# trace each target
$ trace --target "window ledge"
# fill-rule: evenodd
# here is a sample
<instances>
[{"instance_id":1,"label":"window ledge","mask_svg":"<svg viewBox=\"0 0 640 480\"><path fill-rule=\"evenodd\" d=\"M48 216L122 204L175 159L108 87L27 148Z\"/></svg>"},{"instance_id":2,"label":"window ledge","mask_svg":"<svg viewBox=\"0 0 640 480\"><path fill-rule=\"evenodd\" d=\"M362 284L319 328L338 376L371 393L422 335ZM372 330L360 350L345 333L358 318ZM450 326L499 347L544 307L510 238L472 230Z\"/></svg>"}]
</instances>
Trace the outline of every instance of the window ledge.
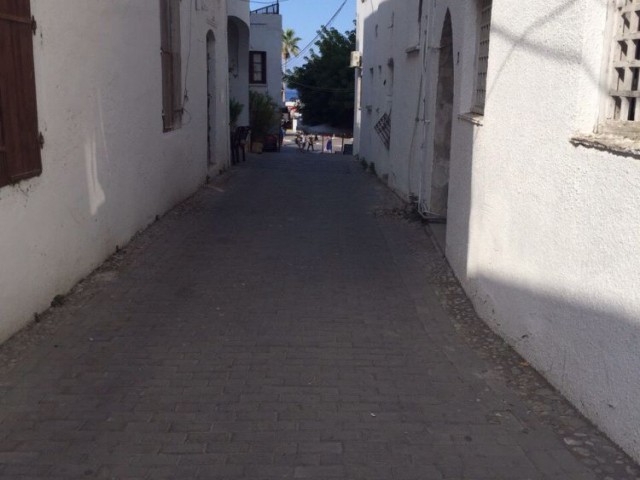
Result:
<instances>
[{"instance_id":1,"label":"window ledge","mask_svg":"<svg viewBox=\"0 0 640 480\"><path fill-rule=\"evenodd\" d=\"M457 115L459 120L465 121L478 126L483 126L484 120L484 116L476 113L470 112L466 113Z\"/></svg>"},{"instance_id":2,"label":"window ledge","mask_svg":"<svg viewBox=\"0 0 640 480\"><path fill-rule=\"evenodd\" d=\"M405 49L406 54L408 55L412 54L417 53L420 51L420 47L419 44L415 44L417 45L411 45Z\"/></svg>"},{"instance_id":3,"label":"window ledge","mask_svg":"<svg viewBox=\"0 0 640 480\"><path fill-rule=\"evenodd\" d=\"M570 143L576 147L580 146L608 152L624 156L640 158L640 140L612 134L576 134L570 138Z\"/></svg>"}]
</instances>

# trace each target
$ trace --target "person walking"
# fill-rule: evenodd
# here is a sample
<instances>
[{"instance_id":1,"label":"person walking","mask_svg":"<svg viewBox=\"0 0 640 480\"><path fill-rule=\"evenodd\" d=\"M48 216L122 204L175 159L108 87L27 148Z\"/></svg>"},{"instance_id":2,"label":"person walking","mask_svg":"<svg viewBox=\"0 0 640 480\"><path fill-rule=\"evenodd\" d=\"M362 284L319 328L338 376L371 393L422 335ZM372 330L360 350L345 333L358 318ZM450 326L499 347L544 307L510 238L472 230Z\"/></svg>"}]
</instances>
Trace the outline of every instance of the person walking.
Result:
<instances>
[{"instance_id":1,"label":"person walking","mask_svg":"<svg viewBox=\"0 0 640 480\"><path fill-rule=\"evenodd\" d=\"M280 151L283 145L284 140L286 132L284 128L285 127L281 125L279 133L279 140L278 147L278 151Z\"/></svg>"},{"instance_id":2,"label":"person walking","mask_svg":"<svg viewBox=\"0 0 640 480\"><path fill-rule=\"evenodd\" d=\"M310 135L307 136L307 151L312 150L310 151L315 151L314 145L315 141L314 136L310 134Z\"/></svg>"}]
</instances>

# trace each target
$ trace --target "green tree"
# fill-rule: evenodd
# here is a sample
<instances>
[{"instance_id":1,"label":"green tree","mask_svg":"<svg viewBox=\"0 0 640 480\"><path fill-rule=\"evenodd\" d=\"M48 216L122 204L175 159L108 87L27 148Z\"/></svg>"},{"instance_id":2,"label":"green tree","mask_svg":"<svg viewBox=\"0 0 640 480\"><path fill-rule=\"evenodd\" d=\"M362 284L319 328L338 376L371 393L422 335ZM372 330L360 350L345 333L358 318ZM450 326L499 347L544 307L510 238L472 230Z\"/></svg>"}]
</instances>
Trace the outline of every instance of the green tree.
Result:
<instances>
[{"instance_id":1,"label":"green tree","mask_svg":"<svg viewBox=\"0 0 640 480\"><path fill-rule=\"evenodd\" d=\"M291 28L284 30L282 38L282 58L283 62L287 62L292 56L297 56L300 51L298 44L301 40L301 38L296 36L295 31Z\"/></svg>"},{"instance_id":2,"label":"green tree","mask_svg":"<svg viewBox=\"0 0 640 480\"><path fill-rule=\"evenodd\" d=\"M305 57L306 63L286 74L286 81L289 86L298 90L305 124L311 125L324 124L350 129L353 127L355 78L353 70L349 65L351 52L355 50L356 39L354 30L342 33L335 29L323 27L319 32L319 39L315 44L318 49L318 53L311 49L309 55Z\"/></svg>"},{"instance_id":3,"label":"green tree","mask_svg":"<svg viewBox=\"0 0 640 480\"><path fill-rule=\"evenodd\" d=\"M296 36L295 31L289 27L288 29L284 30L282 38L282 65L284 69L288 60L293 56L297 56L300 52L298 45L302 38ZM282 87L282 101L285 102L286 100L286 93L285 84L283 80Z\"/></svg>"}]
</instances>

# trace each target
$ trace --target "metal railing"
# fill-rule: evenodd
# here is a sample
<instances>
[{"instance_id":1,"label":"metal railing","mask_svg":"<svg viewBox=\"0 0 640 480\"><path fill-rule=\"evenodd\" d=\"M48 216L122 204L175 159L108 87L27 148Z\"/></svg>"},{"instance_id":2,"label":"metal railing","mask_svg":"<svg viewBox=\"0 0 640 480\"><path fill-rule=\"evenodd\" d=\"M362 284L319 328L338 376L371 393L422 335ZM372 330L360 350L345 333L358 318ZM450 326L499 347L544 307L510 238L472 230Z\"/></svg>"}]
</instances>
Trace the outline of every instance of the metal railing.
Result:
<instances>
[{"instance_id":1,"label":"metal railing","mask_svg":"<svg viewBox=\"0 0 640 480\"><path fill-rule=\"evenodd\" d=\"M279 0L277 0L274 4L254 10L249 13L253 14L273 14L278 15L279 13Z\"/></svg>"}]
</instances>

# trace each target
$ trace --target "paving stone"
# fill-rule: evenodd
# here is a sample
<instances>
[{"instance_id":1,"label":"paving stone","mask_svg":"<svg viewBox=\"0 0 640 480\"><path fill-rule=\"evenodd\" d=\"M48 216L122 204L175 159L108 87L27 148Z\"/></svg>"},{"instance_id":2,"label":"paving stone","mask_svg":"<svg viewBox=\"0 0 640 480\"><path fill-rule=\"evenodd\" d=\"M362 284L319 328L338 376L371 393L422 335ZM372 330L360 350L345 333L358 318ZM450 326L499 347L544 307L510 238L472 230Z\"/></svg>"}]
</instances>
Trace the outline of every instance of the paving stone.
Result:
<instances>
[{"instance_id":1,"label":"paving stone","mask_svg":"<svg viewBox=\"0 0 640 480\"><path fill-rule=\"evenodd\" d=\"M335 155L304 155L286 151L251 158L213 186L208 186L157 222L78 286L64 304L41 316L41 322L0 347L0 358L16 357L6 366L0 366L0 478L202 479L397 479L401 480L604 479L608 474L601 461L590 467L554 429L539 418L505 378L485 374L494 370L490 359L482 358L459 331L440 288L458 288L454 277L420 225L383 212L398 206L397 198L349 158ZM621 455L618 450L602 442L602 454ZM582 418L570 414L576 428L586 428Z\"/></svg>"}]
</instances>

